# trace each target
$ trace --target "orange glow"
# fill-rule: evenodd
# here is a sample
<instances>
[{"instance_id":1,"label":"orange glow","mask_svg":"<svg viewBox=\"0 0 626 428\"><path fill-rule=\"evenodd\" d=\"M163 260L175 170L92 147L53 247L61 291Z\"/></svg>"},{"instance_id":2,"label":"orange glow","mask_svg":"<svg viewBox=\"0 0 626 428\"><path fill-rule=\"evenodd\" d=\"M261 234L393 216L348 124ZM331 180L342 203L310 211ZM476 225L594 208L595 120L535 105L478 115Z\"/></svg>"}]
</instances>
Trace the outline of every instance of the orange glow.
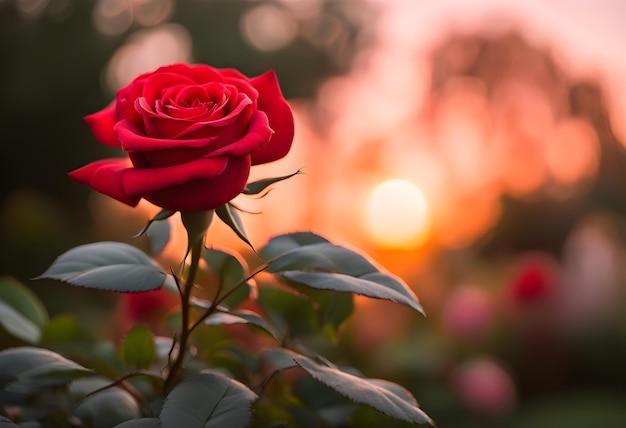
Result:
<instances>
[{"instance_id":1,"label":"orange glow","mask_svg":"<svg viewBox=\"0 0 626 428\"><path fill-rule=\"evenodd\" d=\"M590 63L593 37L570 28L565 20L545 19L544 9L518 0L501 6L503 12L516 11L509 20L493 20L488 11L498 0L485 0L480 6L447 8L444 3L381 2L378 19L370 29L375 41L357 54L348 73L329 78L321 86L316 100L290 100L296 119L296 135L291 154L282 161L254 168L250 180L287 174L302 168L304 174L273 186L271 193L260 201L240 196L235 202L242 208L262 215L242 214L250 239L258 246L275 234L310 228L323 235L364 247L417 249L427 241L434 247L422 247L426 253L436 246L457 248L472 244L497 224L501 215L500 197L505 194L524 199L547 191L550 197L573 197L598 173L601 140L587 117L572 112L568 92ZM273 4L253 5L244 12L240 22L240 33L253 48L268 52L281 49L298 37L322 47L341 37L343 24L323 10L320 1L298 2L282 0ZM104 76L111 92L141 73L165 63L191 60L191 37L185 28L176 24L164 24L135 32L113 56ZM128 25L123 10L130 11L133 25L151 25L172 14L172 0L98 0L97 8L110 24ZM243 246L226 227L215 222L209 241ZM626 110L618 91L606 91L614 118ZM405 177L404 188L375 189L382 177ZM599 62L593 83L614 84L620 79L602 78L610 63ZM583 5L572 16L580 18ZM22 3L36 5L38 0L29 0ZM614 67L621 57L613 54Z\"/></svg>"},{"instance_id":2,"label":"orange glow","mask_svg":"<svg viewBox=\"0 0 626 428\"><path fill-rule=\"evenodd\" d=\"M433 227L438 244L451 248L461 248L470 244L495 225L500 217L501 209L497 193L484 189L479 195L457 195L442 201L438 211L432 213L436 216Z\"/></svg>"},{"instance_id":3,"label":"orange glow","mask_svg":"<svg viewBox=\"0 0 626 428\"><path fill-rule=\"evenodd\" d=\"M583 178L587 178L596 172L599 160L599 144L597 135L594 129L587 121L580 119L567 119L557 124L549 142L546 146L546 162L551 173L558 182L566 184L571 184Z\"/></svg>"},{"instance_id":4,"label":"orange glow","mask_svg":"<svg viewBox=\"0 0 626 428\"><path fill-rule=\"evenodd\" d=\"M372 191L369 197L366 210L366 218L367 230L373 241L384 248L415 248L423 244L427 236L430 221L425 198L421 190L415 185L409 181L400 179L391 179L376 186Z\"/></svg>"}]
</instances>

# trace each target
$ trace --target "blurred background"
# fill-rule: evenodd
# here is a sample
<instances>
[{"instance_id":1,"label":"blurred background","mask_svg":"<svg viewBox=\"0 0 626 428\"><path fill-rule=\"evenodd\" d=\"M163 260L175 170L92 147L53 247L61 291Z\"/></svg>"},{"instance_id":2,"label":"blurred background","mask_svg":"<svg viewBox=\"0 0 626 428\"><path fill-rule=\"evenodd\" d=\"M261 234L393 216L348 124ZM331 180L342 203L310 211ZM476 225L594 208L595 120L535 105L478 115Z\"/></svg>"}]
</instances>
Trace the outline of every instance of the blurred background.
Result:
<instances>
[{"instance_id":1,"label":"blurred background","mask_svg":"<svg viewBox=\"0 0 626 428\"><path fill-rule=\"evenodd\" d=\"M420 297L428 317L424 319L396 305L359 299L355 315L346 326L336 353L369 376L390 379L408 387L439 427L626 427L626 280L624 239L626 230L626 54L626 3L620 0L579 0L544 2L537 0L416 1L330 0L0 0L0 178L0 274L9 274L33 286L53 314L75 309L68 301L97 301L105 314L118 297L29 282L69 247L98 240L127 241L157 209L144 203L134 210L71 182L66 173L98 158L122 155L96 141L81 118L108 105L117 90L140 73L168 63L184 61L237 68L250 77L274 69L296 116L296 140L288 158L253 170L253 178L283 175L302 168L304 174L278 184L265 199L237 201L241 206L260 215L243 214L250 238L259 246L275 234L311 229L331 239L363 249L388 269L404 278ZM215 245L245 251L232 232L216 225L210 239ZM180 258L182 239L176 229L163 257ZM85 322L95 322L91 312Z\"/></svg>"}]
</instances>

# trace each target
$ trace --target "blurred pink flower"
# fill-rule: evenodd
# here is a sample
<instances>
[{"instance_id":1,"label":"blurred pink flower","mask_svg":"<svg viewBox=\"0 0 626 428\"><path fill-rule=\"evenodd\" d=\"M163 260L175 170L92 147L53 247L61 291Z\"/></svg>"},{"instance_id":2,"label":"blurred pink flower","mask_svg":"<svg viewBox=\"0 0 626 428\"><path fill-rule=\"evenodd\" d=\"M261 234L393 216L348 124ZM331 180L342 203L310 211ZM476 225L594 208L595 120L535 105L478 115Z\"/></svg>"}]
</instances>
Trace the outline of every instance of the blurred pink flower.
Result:
<instances>
[{"instance_id":1,"label":"blurred pink flower","mask_svg":"<svg viewBox=\"0 0 626 428\"><path fill-rule=\"evenodd\" d=\"M465 285L455 289L449 296L444 305L443 312L443 322L445 329L454 335L467 340L477 340L483 337L489 330L493 324L494 313L492 299L488 292L477 286L469 285Z\"/></svg>"},{"instance_id":2,"label":"blurred pink flower","mask_svg":"<svg viewBox=\"0 0 626 428\"><path fill-rule=\"evenodd\" d=\"M517 392L515 384L509 374L499 365L494 362L482 358L466 362L461 365L453 372L451 380L453 389L464 404L472 411L482 416L496 418L505 416L513 410L517 401Z\"/></svg>"}]
</instances>

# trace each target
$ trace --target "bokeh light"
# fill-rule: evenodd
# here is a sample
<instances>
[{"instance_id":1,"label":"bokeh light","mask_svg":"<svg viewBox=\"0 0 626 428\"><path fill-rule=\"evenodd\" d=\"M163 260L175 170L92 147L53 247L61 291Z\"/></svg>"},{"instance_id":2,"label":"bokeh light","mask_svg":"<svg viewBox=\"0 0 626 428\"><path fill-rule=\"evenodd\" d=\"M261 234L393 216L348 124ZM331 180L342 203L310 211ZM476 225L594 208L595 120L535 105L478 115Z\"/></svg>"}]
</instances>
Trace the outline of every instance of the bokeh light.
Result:
<instances>
[{"instance_id":1,"label":"bokeh light","mask_svg":"<svg viewBox=\"0 0 626 428\"><path fill-rule=\"evenodd\" d=\"M274 51L283 48L293 41L297 34L297 22L287 9L274 5L267 4L257 6L246 13L241 20L241 30L246 41L255 48L262 51Z\"/></svg>"},{"instance_id":2,"label":"bokeh light","mask_svg":"<svg viewBox=\"0 0 626 428\"><path fill-rule=\"evenodd\" d=\"M108 65L106 72L106 86L109 91L114 92L119 88L127 84L137 76L163 65L179 62L189 61L191 56L191 39L189 33L184 27L177 24L164 24L153 28L143 30L132 35L127 42L114 53Z\"/></svg>"},{"instance_id":3,"label":"bokeh light","mask_svg":"<svg viewBox=\"0 0 626 428\"><path fill-rule=\"evenodd\" d=\"M373 241L382 247L393 248L416 248L426 240L429 229L429 215L425 198L421 190L415 185L409 181L401 179L391 179L381 183L372 190L365 210L367 229Z\"/></svg>"},{"instance_id":4,"label":"bokeh light","mask_svg":"<svg viewBox=\"0 0 626 428\"><path fill-rule=\"evenodd\" d=\"M18 0L17 4L19 11L25 15L33 16L38 14L45 10L51 0Z\"/></svg>"},{"instance_id":5,"label":"bokeh light","mask_svg":"<svg viewBox=\"0 0 626 428\"><path fill-rule=\"evenodd\" d=\"M173 0L98 0L94 8L92 18L94 25L98 31L105 35L112 36L116 36L128 31L135 22L144 26L153 26L162 23L168 19L173 12L174 7Z\"/></svg>"}]
</instances>

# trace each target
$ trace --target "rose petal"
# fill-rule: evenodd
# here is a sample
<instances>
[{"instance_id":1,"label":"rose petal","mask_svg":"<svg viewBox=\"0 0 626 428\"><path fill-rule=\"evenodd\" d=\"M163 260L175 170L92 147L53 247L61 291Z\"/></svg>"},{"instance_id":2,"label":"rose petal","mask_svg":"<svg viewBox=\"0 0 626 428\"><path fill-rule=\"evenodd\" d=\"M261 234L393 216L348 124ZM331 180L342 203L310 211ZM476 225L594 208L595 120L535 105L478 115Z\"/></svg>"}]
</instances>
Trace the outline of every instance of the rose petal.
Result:
<instances>
[{"instance_id":1,"label":"rose petal","mask_svg":"<svg viewBox=\"0 0 626 428\"><path fill-rule=\"evenodd\" d=\"M233 68L222 68L224 69L219 69L220 74L225 77L229 78L233 78L242 80L246 81L249 79L245 75L238 70Z\"/></svg>"},{"instance_id":2,"label":"rose petal","mask_svg":"<svg viewBox=\"0 0 626 428\"><path fill-rule=\"evenodd\" d=\"M176 96L169 99L161 98L161 102L168 102L184 108L190 108L193 106L197 105L198 102L206 104L208 102L212 101L211 96L207 88L199 85L189 85L182 88L176 94ZM224 93L220 89L219 94Z\"/></svg>"},{"instance_id":3,"label":"rose petal","mask_svg":"<svg viewBox=\"0 0 626 428\"><path fill-rule=\"evenodd\" d=\"M230 157L225 171L214 178L195 180L176 186L172 186L159 191L153 192L143 195L145 199L160 207L168 209L193 212L194 211L202 211L214 209L230 201L244 190L250 171L250 156Z\"/></svg>"},{"instance_id":4,"label":"rose petal","mask_svg":"<svg viewBox=\"0 0 626 428\"><path fill-rule=\"evenodd\" d=\"M200 84L213 81L218 82L223 82L224 80L222 76L217 69L207 65L203 64L199 64L198 65L188 66L183 72L187 76L193 79L196 83Z\"/></svg>"},{"instance_id":5,"label":"rose petal","mask_svg":"<svg viewBox=\"0 0 626 428\"><path fill-rule=\"evenodd\" d=\"M270 141L258 150L252 154L252 165L267 163L277 160L285 156L290 150L294 134L294 121L290 106L283 97L274 71L270 71L250 80L252 84L259 92L258 109L266 113L269 121L269 125L275 132Z\"/></svg>"},{"instance_id":6,"label":"rose petal","mask_svg":"<svg viewBox=\"0 0 626 428\"><path fill-rule=\"evenodd\" d=\"M164 91L168 88L182 84L195 85L194 80L182 74L166 73L153 74L147 78L142 91L142 97L146 99L149 106L152 106L151 110L153 110L156 100L161 98Z\"/></svg>"},{"instance_id":7,"label":"rose petal","mask_svg":"<svg viewBox=\"0 0 626 428\"><path fill-rule=\"evenodd\" d=\"M186 147L181 147L177 148L151 151L133 152L128 153L134 167L139 169L148 168L163 168L181 164L185 164L192 161L206 157L211 157L213 150L209 147L194 148Z\"/></svg>"},{"instance_id":8,"label":"rose petal","mask_svg":"<svg viewBox=\"0 0 626 428\"><path fill-rule=\"evenodd\" d=\"M272 137L273 131L269 126L267 117L263 111L255 111L250 120L247 131L242 138L217 150L212 153L214 155L221 155L240 156L257 153L258 148L267 143Z\"/></svg>"},{"instance_id":9,"label":"rose petal","mask_svg":"<svg viewBox=\"0 0 626 428\"><path fill-rule=\"evenodd\" d=\"M224 75L226 83L236 86L239 92L247 94L250 98L255 104L255 106L259 95L258 91L252 86L249 79L237 70L231 69L223 69L219 71Z\"/></svg>"},{"instance_id":10,"label":"rose petal","mask_svg":"<svg viewBox=\"0 0 626 428\"><path fill-rule=\"evenodd\" d=\"M240 94L236 100L234 108L225 115L217 118L209 117L208 120L198 120L193 117L185 118L174 118L159 114L146 111L144 121L147 135L155 138L176 139L180 139L203 128L208 127L214 128L232 125L247 106L251 105L252 101L244 94ZM137 108L143 110L145 101L142 97L136 100ZM209 130L209 134L214 134L214 130Z\"/></svg>"},{"instance_id":11,"label":"rose petal","mask_svg":"<svg viewBox=\"0 0 626 428\"><path fill-rule=\"evenodd\" d=\"M119 148L120 144L114 132L114 127L117 121L115 102L111 104L101 111L95 113L84 117L84 119L94 134L97 140L106 145Z\"/></svg>"},{"instance_id":12,"label":"rose petal","mask_svg":"<svg viewBox=\"0 0 626 428\"><path fill-rule=\"evenodd\" d=\"M116 109L118 118L129 120L139 126L142 122L142 116L135 110L134 101L136 98L140 97L144 86L147 75L142 75L125 87L118 90L116 100Z\"/></svg>"},{"instance_id":13,"label":"rose petal","mask_svg":"<svg viewBox=\"0 0 626 428\"><path fill-rule=\"evenodd\" d=\"M124 191L122 184L124 174L130 170L132 166L128 159L103 159L89 164L68 173L71 179L81 184L85 184L99 192L114 198L122 202L131 206L136 206L141 198L134 195L130 195Z\"/></svg>"},{"instance_id":14,"label":"rose petal","mask_svg":"<svg viewBox=\"0 0 626 428\"><path fill-rule=\"evenodd\" d=\"M141 116L135 109L135 99L145 95L143 91L147 81L153 75L162 73L167 74L184 74L188 79L184 79L186 84L189 84L189 79L192 79L195 83L203 83L210 81L223 82L222 76L214 69L208 66L190 66L189 64L180 63L161 67L154 71L142 74L134 79L130 84L118 90L117 95L117 109L118 117L129 120L137 126L143 126ZM170 87L165 87L164 90Z\"/></svg>"},{"instance_id":15,"label":"rose petal","mask_svg":"<svg viewBox=\"0 0 626 428\"><path fill-rule=\"evenodd\" d=\"M135 100L135 110L143 115L143 122L146 136L161 139L178 139L187 137L205 127L221 127L233 124L244 111L244 110L254 102L244 93L238 93L234 85L219 85L225 99L227 95L232 97L228 102L229 110L221 111L225 106L213 104L212 106L218 109L214 111L208 110L208 106L195 106L187 108L174 106L166 111L158 99L155 108L152 107L146 98L140 97ZM174 109L177 109L175 118L168 112ZM215 130L208 129L208 136L215 135ZM186 88L204 90L198 86L189 86ZM218 94L213 94L213 97L218 97ZM243 116L249 117L249 112ZM199 112L204 114L203 118ZM179 90L184 91L184 87Z\"/></svg>"},{"instance_id":16,"label":"rose petal","mask_svg":"<svg viewBox=\"0 0 626 428\"><path fill-rule=\"evenodd\" d=\"M180 92L185 88L192 87L187 83L183 84L175 85L170 87L164 88L162 94L160 98L160 104L176 103L172 100L175 100ZM193 85L193 87L197 87L199 85Z\"/></svg>"},{"instance_id":17,"label":"rose petal","mask_svg":"<svg viewBox=\"0 0 626 428\"><path fill-rule=\"evenodd\" d=\"M121 120L115 127L115 131L121 144L122 149L129 152L138 151L150 151L181 147L203 147L209 145L219 137L213 136L200 138L182 139L184 140L152 138L142 134L132 123L126 120Z\"/></svg>"},{"instance_id":18,"label":"rose petal","mask_svg":"<svg viewBox=\"0 0 626 428\"><path fill-rule=\"evenodd\" d=\"M226 156L197 159L187 163L160 168L134 168L127 171L123 178L123 186L126 193L135 196L139 196L145 193L157 191L166 188L178 185L192 180L212 178L222 173L228 164L228 159Z\"/></svg>"},{"instance_id":19,"label":"rose petal","mask_svg":"<svg viewBox=\"0 0 626 428\"><path fill-rule=\"evenodd\" d=\"M185 73L190 69L194 67L186 63L175 63L177 64L172 64L159 67L155 71L144 74L149 75L157 73L165 72L180 73Z\"/></svg>"}]
</instances>

